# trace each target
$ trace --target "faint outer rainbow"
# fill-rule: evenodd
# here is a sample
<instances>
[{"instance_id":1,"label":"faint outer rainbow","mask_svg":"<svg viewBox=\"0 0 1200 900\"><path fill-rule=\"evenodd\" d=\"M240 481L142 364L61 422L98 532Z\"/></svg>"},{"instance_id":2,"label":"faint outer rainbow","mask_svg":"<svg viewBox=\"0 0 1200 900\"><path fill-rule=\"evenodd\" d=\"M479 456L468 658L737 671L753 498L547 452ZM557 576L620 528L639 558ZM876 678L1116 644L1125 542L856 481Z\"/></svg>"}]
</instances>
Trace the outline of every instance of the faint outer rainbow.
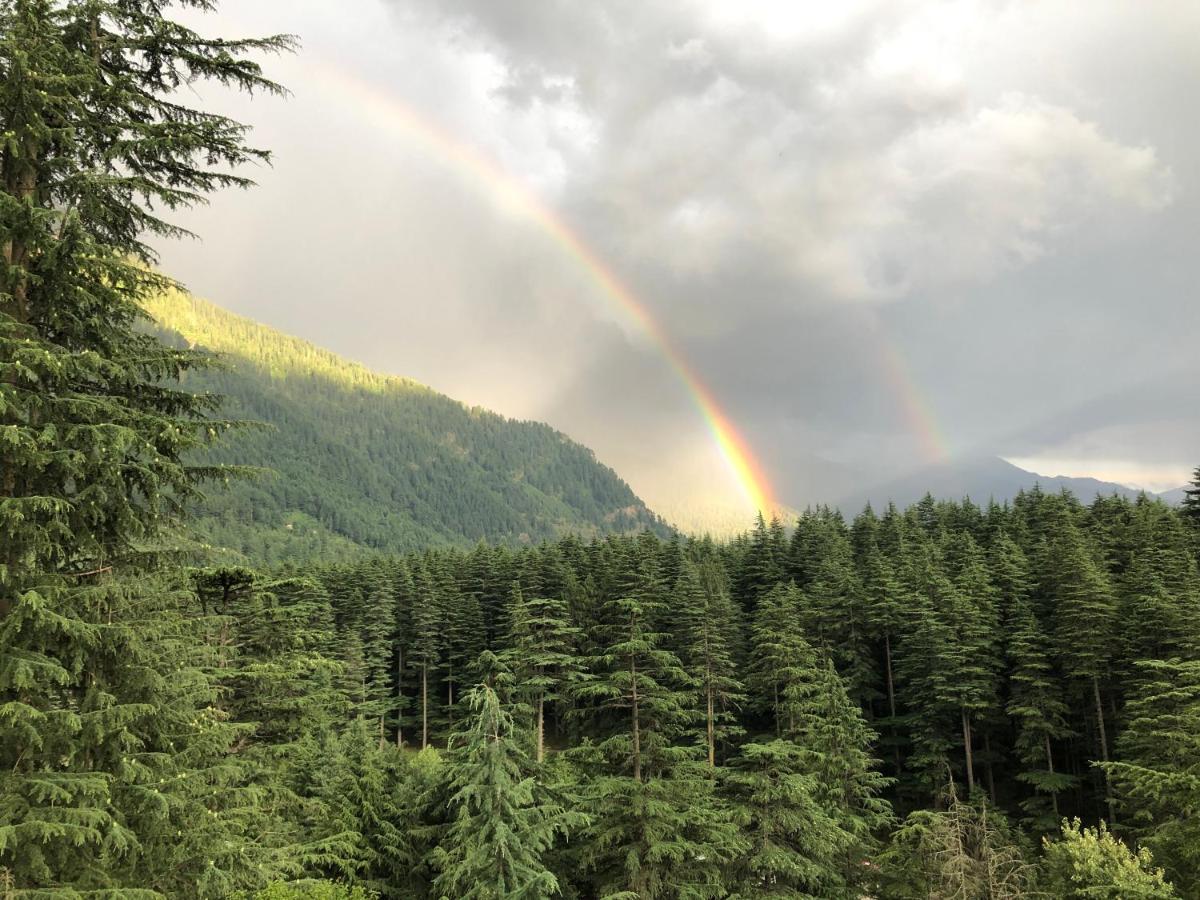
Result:
<instances>
[{"instance_id":1,"label":"faint outer rainbow","mask_svg":"<svg viewBox=\"0 0 1200 900\"><path fill-rule=\"evenodd\" d=\"M885 379L898 399L903 417L910 432L917 437L924 457L928 463L943 463L951 456L949 446L940 429L933 411L920 388L910 366L894 341L887 336L875 312L865 311L867 329L873 334L878 351L878 358L884 370Z\"/></svg>"},{"instance_id":2,"label":"faint outer rainbow","mask_svg":"<svg viewBox=\"0 0 1200 900\"><path fill-rule=\"evenodd\" d=\"M372 121L395 128L432 150L434 158L480 181L493 195L531 220L587 272L603 294L622 310L636 326L650 338L683 383L710 430L721 455L743 495L755 511L769 513L779 508L771 484L762 466L741 434L712 394L640 300L622 282L604 261L549 207L532 190L492 160L396 98L344 71L320 64L321 76L372 117Z\"/></svg>"}]
</instances>

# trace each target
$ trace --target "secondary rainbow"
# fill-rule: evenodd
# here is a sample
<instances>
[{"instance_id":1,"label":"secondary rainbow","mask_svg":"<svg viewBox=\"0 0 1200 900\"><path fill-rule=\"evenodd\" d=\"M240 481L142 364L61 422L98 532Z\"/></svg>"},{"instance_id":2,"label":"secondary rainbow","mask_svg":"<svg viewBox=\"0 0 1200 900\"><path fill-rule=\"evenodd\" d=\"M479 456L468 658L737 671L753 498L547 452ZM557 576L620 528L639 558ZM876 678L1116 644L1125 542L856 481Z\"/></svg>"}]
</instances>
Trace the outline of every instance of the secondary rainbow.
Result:
<instances>
[{"instance_id":1,"label":"secondary rainbow","mask_svg":"<svg viewBox=\"0 0 1200 900\"><path fill-rule=\"evenodd\" d=\"M722 457L738 487L753 510L769 514L779 508L769 479L751 448L709 390L643 304L596 253L568 225L528 187L474 147L467 144L398 99L337 68L321 64L321 78L339 89L339 94L351 100L376 123L394 128L428 148L438 160L479 181L493 196L533 221L546 235L585 270L605 297L615 304L656 346L687 390L711 432Z\"/></svg>"},{"instance_id":2,"label":"secondary rainbow","mask_svg":"<svg viewBox=\"0 0 1200 900\"><path fill-rule=\"evenodd\" d=\"M878 351L878 359L884 371L884 376L900 403L900 410L910 432L917 438L922 454L929 463L945 462L951 456L949 446L939 427L932 408L921 390L909 364L893 340L887 336L877 315L873 312L864 310L866 329L873 335Z\"/></svg>"}]
</instances>

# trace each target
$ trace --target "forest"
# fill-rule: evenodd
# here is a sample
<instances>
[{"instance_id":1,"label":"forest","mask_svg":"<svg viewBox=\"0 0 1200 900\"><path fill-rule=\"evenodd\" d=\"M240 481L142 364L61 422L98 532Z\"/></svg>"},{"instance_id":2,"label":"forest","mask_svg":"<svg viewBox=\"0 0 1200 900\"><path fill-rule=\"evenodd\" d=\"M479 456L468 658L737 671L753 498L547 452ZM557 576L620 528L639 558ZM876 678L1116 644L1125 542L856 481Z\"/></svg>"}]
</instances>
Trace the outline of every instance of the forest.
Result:
<instances>
[{"instance_id":1,"label":"forest","mask_svg":"<svg viewBox=\"0 0 1200 900\"><path fill-rule=\"evenodd\" d=\"M162 290L146 298L143 304L163 340L220 355L221 366L184 373L179 385L192 392L220 394L223 415L256 423L256 427L240 429L202 457L208 463L256 467L260 473L233 491L212 491L192 509L191 535L232 560L272 565L293 558L340 559L440 545L470 546L478 541L527 545L571 533L586 536L648 528L665 535L666 529L625 483L586 448L542 423L513 421L486 410L467 407L416 382L378 374L310 344L238 316L176 290Z\"/></svg>"},{"instance_id":2,"label":"forest","mask_svg":"<svg viewBox=\"0 0 1200 900\"><path fill-rule=\"evenodd\" d=\"M220 441L253 425L189 384L222 364L210 353L155 328L146 307L179 286L157 269L150 239L181 236L164 215L227 187L249 187L240 167L269 158L238 121L185 104L183 87L209 81L252 92L282 93L256 60L295 48L287 34L241 41L207 38L164 14L171 4L138 0L0 0L0 871L0 898L259 898L900 898L1200 898L1200 469L1180 509L1152 500L1026 492L1009 505L924 500L908 509L810 510L792 521L762 518L732 542L670 534L652 520L626 533L561 535L517 548L504 541L292 560L260 569L224 564L188 535L188 517L206 498L241 491L256 473L220 455ZM173 4L208 11L207 0Z\"/></svg>"}]
</instances>

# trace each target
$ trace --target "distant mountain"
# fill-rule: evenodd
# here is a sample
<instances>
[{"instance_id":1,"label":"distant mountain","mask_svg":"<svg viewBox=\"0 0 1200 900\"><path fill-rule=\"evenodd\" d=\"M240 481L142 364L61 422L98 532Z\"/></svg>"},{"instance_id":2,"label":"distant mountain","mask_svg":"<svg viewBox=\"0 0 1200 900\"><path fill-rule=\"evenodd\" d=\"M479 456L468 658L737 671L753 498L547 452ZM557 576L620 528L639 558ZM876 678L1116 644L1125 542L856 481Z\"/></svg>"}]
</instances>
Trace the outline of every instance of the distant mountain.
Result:
<instances>
[{"instance_id":1,"label":"distant mountain","mask_svg":"<svg viewBox=\"0 0 1200 900\"><path fill-rule=\"evenodd\" d=\"M1162 493L1158 495L1161 499L1171 505L1178 505L1184 502L1186 486L1181 487L1168 491Z\"/></svg>"},{"instance_id":2,"label":"distant mountain","mask_svg":"<svg viewBox=\"0 0 1200 900\"><path fill-rule=\"evenodd\" d=\"M1039 484L1043 491L1054 492L1067 489L1086 503L1097 495L1118 495L1136 498L1141 492L1123 485L1093 479L1061 476L1045 476L1022 469L998 457L985 457L951 462L927 468L893 481L847 495L834 504L847 515L854 515L870 502L877 511L890 501L902 508L918 501L928 492L938 499L960 500L966 496L982 505L993 499L1000 502L1011 500L1021 491Z\"/></svg>"},{"instance_id":3,"label":"distant mountain","mask_svg":"<svg viewBox=\"0 0 1200 900\"><path fill-rule=\"evenodd\" d=\"M229 548L258 562L398 551L437 545L469 545L481 540L513 544L534 542L572 532L585 535L651 528L665 532L665 526L612 470L598 462L591 451L542 423L514 421L480 408L471 408L410 380L378 374L323 349L184 294L170 292L148 304L148 310L169 337L223 355L227 365L224 371L189 373L185 384L191 390L211 390L228 398L222 414L267 423L272 429L240 432L214 454L215 460L271 468L277 475L210 491L197 523L197 531L215 546Z\"/></svg>"}]
</instances>

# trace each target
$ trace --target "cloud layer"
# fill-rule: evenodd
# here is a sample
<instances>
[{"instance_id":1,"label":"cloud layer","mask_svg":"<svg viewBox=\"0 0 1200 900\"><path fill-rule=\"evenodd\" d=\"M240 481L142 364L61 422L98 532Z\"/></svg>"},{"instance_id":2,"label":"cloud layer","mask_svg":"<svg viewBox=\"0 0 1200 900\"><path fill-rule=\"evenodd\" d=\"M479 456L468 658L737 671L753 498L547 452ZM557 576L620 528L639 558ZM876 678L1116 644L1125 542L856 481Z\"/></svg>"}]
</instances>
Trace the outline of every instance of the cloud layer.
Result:
<instances>
[{"instance_id":1,"label":"cloud layer","mask_svg":"<svg viewBox=\"0 0 1200 900\"><path fill-rule=\"evenodd\" d=\"M1135 379L1200 368L1183 335L1198 322L1189 291L1198 265L1183 238L1196 219L1197 132L1180 108L1200 70L1185 34L1200 24L1192 4L939 2L773 3L494 3L489 0L393 0L344 17L324 3L270 0L216 22L224 29L295 30L306 40L306 57L281 65L296 100L267 106L224 98L279 154L258 193L221 201L190 224L209 236L204 248L170 249L166 263L213 299L365 360L514 415L544 418L591 445L653 503L675 508L738 502L694 410L659 352L550 238L488 183L358 107L330 71L363 80L524 183L630 286L704 378L768 465L785 501L800 505L922 463L927 446L906 411L916 402L930 410L949 450L1037 456L1085 446L1073 465L1150 456L1162 479L1192 463L1184 410L1166 412L1161 428L1122 429L1135 406L1094 403ZM1090 410L1069 432L1037 426L1075 409Z\"/></svg>"}]
</instances>

